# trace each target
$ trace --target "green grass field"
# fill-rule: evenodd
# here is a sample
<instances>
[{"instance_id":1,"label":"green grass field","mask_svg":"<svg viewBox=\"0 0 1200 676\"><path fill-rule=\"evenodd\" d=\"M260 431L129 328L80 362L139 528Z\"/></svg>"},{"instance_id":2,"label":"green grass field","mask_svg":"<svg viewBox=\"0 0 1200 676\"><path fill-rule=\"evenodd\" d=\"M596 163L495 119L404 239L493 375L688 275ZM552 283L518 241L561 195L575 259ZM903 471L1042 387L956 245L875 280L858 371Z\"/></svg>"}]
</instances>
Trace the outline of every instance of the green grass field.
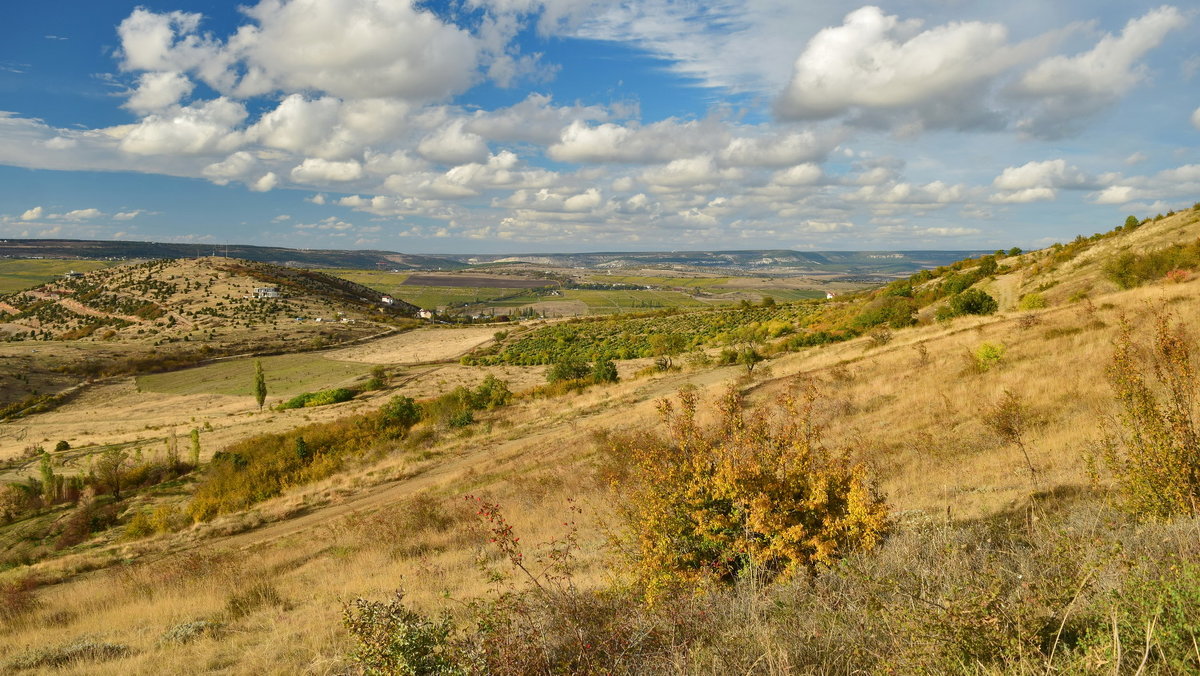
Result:
<instances>
[{"instance_id":1,"label":"green grass field","mask_svg":"<svg viewBox=\"0 0 1200 676\"><path fill-rule=\"evenodd\" d=\"M706 307L710 305L696 300L685 294L674 291L650 290L591 290L569 289L563 292L563 299L583 301L587 306L591 314L605 314L619 312L635 312L674 307L686 308Z\"/></svg>"},{"instance_id":2,"label":"green grass field","mask_svg":"<svg viewBox=\"0 0 1200 676\"><path fill-rule=\"evenodd\" d=\"M0 294L23 290L52 281L68 271L86 272L97 269L111 267L118 264L117 262L81 260L41 259L0 259Z\"/></svg>"},{"instance_id":3,"label":"green grass field","mask_svg":"<svg viewBox=\"0 0 1200 676\"><path fill-rule=\"evenodd\" d=\"M388 271L376 270L348 269L319 269L317 271L354 282L391 295L399 295L402 283L409 278L409 273L396 273Z\"/></svg>"},{"instance_id":4,"label":"green grass field","mask_svg":"<svg viewBox=\"0 0 1200 676\"><path fill-rule=\"evenodd\" d=\"M354 381L369 374L373 365L330 360L319 355L302 353L261 358L266 378L269 400L332 387L349 385ZM137 378L138 387L143 391L182 395L195 394L215 394L252 396L254 380L254 359L247 358L214 363L209 365L168 373L144 375Z\"/></svg>"},{"instance_id":5,"label":"green grass field","mask_svg":"<svg viewBox=\"0 0 1200 676\"><path fill-rule=\"evenodd\" d=\"M591 280L597 283L618 284L629 284L645 286L653 286L691 288L707 288L723 286L731 282L735 278L727 277L696 278L684 277L658 276L600 275L594 275Z\"/></svg>"},{"instance_id":6,"label":"green grass field","mask_svg":"<svg viewBox=\"0 0 1200 676\"><path fill-rule=\"evenodd\" d=\"M430 286L404 284L410 275L406 273L395 273L384 271L327 269L322 272L351 281L390 295L423 308L432 309L448 306L456 306L465 303L484 303L493 304L498 299L520 293L520 298L503 304L515 306L536 302L537 298L533 293L521 293L521 289Z\"/></svg>"},{"instance_id":7,"label":"green grass field","mask_svg":"<svg viewBox=\"0 0 1200 676\"><path fill-rule=\"evenodd\" d=\"M513 296L505 305L523 305L535 302L539 299L535 294L515 289L451 287L404 286L394 294L398 298L423 308L433 309L445 306L457 306L465 303L500 304L502 299Z\"/></svg>"}]
</instances>

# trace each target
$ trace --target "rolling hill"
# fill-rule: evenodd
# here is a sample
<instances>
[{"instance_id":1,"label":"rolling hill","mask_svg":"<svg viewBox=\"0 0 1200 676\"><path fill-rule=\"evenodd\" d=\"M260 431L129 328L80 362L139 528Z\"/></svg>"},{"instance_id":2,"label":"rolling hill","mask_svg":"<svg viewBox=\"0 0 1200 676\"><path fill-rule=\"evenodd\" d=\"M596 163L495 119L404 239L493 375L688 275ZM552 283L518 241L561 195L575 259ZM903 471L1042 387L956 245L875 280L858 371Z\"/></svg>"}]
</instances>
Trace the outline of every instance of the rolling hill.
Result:
<instances>
[{"instance_id":1,"label":"rolling hill","mask_svg":"<svg viewBox=\"0 0 1200 676\"><path fill-rule=\"evenodd\" d=\"M29 507L0 530L6 620L0 663L12 669L48 669L61 662L82 673L346 672L433 659L445 672L522 673L1191 673L1200 667L1190 628L1199 611L1197 515L1156 518L1130 511L1120 463L1106 462L1105 449L1123 453L1121 380L1111 378L1123 340L1134 347L1122 357L1160 397L1154 345L1194 365L1200 301L1200 210L1190 210L1020 255L963 259L855 296L780 310L758 305L740 337L735 326L697 343L670 368L649 355L617 360L618 383L539 386L545 366L468 366L451 350L435 365L423 357L462 330L440 327L403 334L429 342L386 355L383 343L358 345L354 356L386 367L384 387L329 406L257 412L249 395L207 393L202 382L144 393L118 382L26 425L37 439L70 429L72 448L50 453L52 471L85 476L85 457L144 447L140 477L159 471L173 430L199 429L202 462L157 485L147 478L118 501L98 478L92 498ZM822 448L867 471L890 508L888 533L877 546L836 550L830 562L784 576L777 567L748 565L739 573L648 595L636 499L655 452L669 453L672 429L700 448L737 427L706 427L730 407L727 388L792 436L790 449ZM702 492L688 512L663 512L681 519L730 502L708 539L677 539L684 562L703 558L744 531L738 512L759 508ZM536 339L541 349L574 350L582 341L563 326L632 343L605 320L551 325L532 323L493 336L500 349ZM775 474L754 474L753 452L740 463L694 466L762 489L755 500L827 504L836 486L801 495L771 493ZM708 313L671 312L629 318L657 335L704 321ZM989 313L939 314L970 290L997 301ZM799 506L763 513L741 561ZM691 435L679 392L694 392L702 435ZM767 359L721 364L724 350L750 346ZM416 398L425 418L400 429L405 396ZM33 457L9 461L29 476L21 485L38 485ZM517 396L499 404L495 380L509 382ZM106 525L78 533L67 528L87 516ZM824 330L841 335L836 342L799 341ZM1158 325L1187 330L1165 343ZM1187 409L1191 428L1200 414L1193 396ZM874 311L898 307L913 312L899 317ZM120 410L139 414L122 427ZM504 353L485 344L474 355Z\"/></svg>"}]
</instances>

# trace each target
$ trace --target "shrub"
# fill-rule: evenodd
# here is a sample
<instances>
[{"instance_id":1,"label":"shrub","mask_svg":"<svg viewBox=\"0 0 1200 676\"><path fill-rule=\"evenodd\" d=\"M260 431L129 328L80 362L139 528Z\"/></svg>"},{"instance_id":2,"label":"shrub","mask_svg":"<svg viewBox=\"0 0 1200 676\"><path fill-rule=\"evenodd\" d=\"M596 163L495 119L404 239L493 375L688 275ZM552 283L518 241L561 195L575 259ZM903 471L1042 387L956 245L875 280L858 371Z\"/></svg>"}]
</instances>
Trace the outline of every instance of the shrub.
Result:
<instances>
[{"instance_id":1,"label":"shrub","mask_svg":"<svg viewBox=\"0 0 1200 676\"><path fill-rule=\"evenodd\" d=\"M619 376L615 365L611 360L605 359L598 359L593 363L591 377L594 382L599 384L606 383L615 383L619 381Z\"/></svg>"},{"instance_id":2,"label":"shrub","mask_svg":"<svg viewBox=\"0 0 1200 676\"><path fill-rule=\"evenodd\" d=\"M345 388L335 388L315 392L303 393L278 405L279 410L328 405L348 401L354 397L356 393L352 390Z\"/></svg>"},{"instance_id":3,"label":"shrub","mask_svg":"<svg viewBox=\"0 0 1200 676\"><path fill-rule=\"evenodd\" d=\"M917 305L911 298L895 295L885 295L870 302L854 320L855 325L862 328L867 328L885 324L891 328L896 329L907 327L916 324Z\"/></svg>"},{"instance_id":4,"label":"shrub","mask_svg":"<svg viewBox=\"0 0 1200 676\"><path fill-rule=\"evenodd\" d=\"M478 410L486 409L491 410L507 405L511 402L513 395L506 383L492 374L488 374L480 385L475 389L470 398L471 408Z\"/></svg>"},{"instance_id":5,"label":"shrub","mask_svg":"<svg viewBox=\"0 0 1200 676\"><path fill-rule=\"evenodd\" d=\"M964 291L950 298L947 305L952 316L975 315L990 315L997 311L998 303L994 298L982 290L972 288Z\"/></svg>"},{"instance_id":6,"label":"shrub","mask_svg":"<svg viewBox=\"0 0 1200 676\"><path fill-rule=\"evenodd\" d=\"M27 576L23 578L0 582L0 625L11 626L19 619L34 611L38 607L39 602L35 591L38 585L36 578Z\"/></svg>"},{"instance_id":7,"label":"shrub","mask_svg":"<svg viewBox=\"0 0 1200 676\"><path fill-rule=\"evenodd\" d=\"M986 342L981 344L973 351L968 354L968 362L976 372L983 373L988 371L1000 364L1004 356L1006 349L1003 344Z\"/></svg>"},{"instance_id":8,"label":"shrub","mask_svg":"<svg viewBox=\"0 0 1200 676\"><path fill-rule=\"evenodd\" d=\"M449 618L433 621L406 607L403 600L403 592L398 591L394 600L385 603L357 599L343 609L343 622L355 645L349 657L363 667L364 673L371 675L407 674L412 675L449 675L465 673L456 663L455 652L450 640L454 626Z\"/></svg>"},{"instance_id":9,"label":"shrub","mask_svg":"<svg viewBox=\"0 0 1200 676\"><path fill-rule=\"evenodd\" d=\"M474 416L472 410L464 410L450 416L447 421L447 425L452 428L460 428L468 426L475 422Z\"/></svg>"},{"instance_id":10,"label":"shrub","mask_svg":"<svg viewBox=\"0 0 1200 676\"><path fill-rule=\"evenodd\" d=\"M277 589L272 583L265 581L256 581L243 590L234 591L227 597L224 614L228 619L237 619L246 616L263 607L282 606L284 602Z\"/></svg>"},{"instance_id":11,"label":"shrub","mask_svg":"<svg viewBox=\"0 0 1200 676\"><path fill-rule=\"evenodd\" d=\"M881 347L891 342L893 335L891 330L884 326L876 326L868 334L871 347Z\"/></svg>"},{"instance_id":12,"label":"shrub","mask_svg":"<svg viewBox=\"0 0 1200 676\"><path fill-rule=\"evenodd\" d=\"M139 539L154 534L155 530L151 522L148 513L139 509L127 523L125 529L125 537L129 539Z\"/></svg>"},{"instance_id":13,"label":"shrub","mask_svg":"<svg viewBox=\"0 0 1200 676\"><path fill-rule=\"evenodd\" d=\"M1021 297L1019 304L1019 309L1024 310L1028 310L1041 309L1047 307L1046 297L1042 294L1037 292L1032 292Z\"/></svg>"},{"instance_id":14,"label":"shrub","mask_svg":"<svg viewBox=\"0 0 1200 676\"><path fill-rule=\"evenodd\" d=\"M641 576L652 593L678 583L699 583L709 580L732 581L751 567L771 577L783 577L829 565L849 551L874 548L887 530L887 508L865 466L829 452L820 442L821 432L812 417L817 395L811 384L805 384L799 397L790 393L779 399L777 423L764 411L748 412L740 394L731 387L719 402L719 422L703 427L696 419L698 401L694 391L680 391L677 404L662 400L658 407L669 437L648 434L634 439L613 439L612 451L632 458L634 477L625 484L628 522L635 542Z\"/></svg>"},{"instance_id":15,"label":"shrub","mask_svg":"<svg viewBox=\"0 0 1200 676\"><path fill-rule=\"evenodd\" d=\"M1156 318L1153 344L1146 348L1134 342L1132 324L1122 316L1114 353L1106 373L1117 399L1119 427L1109 431L1103 446L1103 458L1115 478L1126 509L1144 519L1163 519L1197 513L1200 499L1200 427L1197 423L1200 388L1193 361L1192 346L1180 325L1174 323L1171 313L1160 312Z\"/></svg>"},{"instance_id":16,"label":"shrub","mask_svg":"<svg viewBox=\"0 0 1200 676\"><path fill-rule=\"evenodd\" d=\"M572 357L563 357L550 366L546 374L546 379L548 383L555 383L560 381L579 380L587 377L590 373L590 369L585 361Z\"/></svg>"},{"instance_id":17,"label":"shrub","mask_svg":"<svg viewBox=\"0 0 1200 676\"><path fill-rule=\"evenodd\" d=\"M422 418L422 410L413 399L402 394L394 397L380 409L378 416L378 424L387 430L396 432L398 436L404 434Z\"/></svg>"},{"instance_id":18,"label":"shrub","mask_svg":"<svg viewBox=\"0 0 1200 676\"><path fill-rule=\"evenodd\" d=\"M1191 272L1187 270L1177 268L1167 272L1164 276L1164 281L1175 284L1187 282L1191 279Z\"/></svg>"},{"instance_id":19,"label":"shrub","mask_svg":"<svg viewBox=\"0 0 1200 676\"><path fill-rule=\"evenodd\" d=\"M37 648L16 656L9 661L7 666L20 670L42 668L54 668L84 661L105 661L125 657L131 652L129 647L125 645L98 641L87 638L81 638L70 643L57 646Z\"/></svg>"}]
</instances>

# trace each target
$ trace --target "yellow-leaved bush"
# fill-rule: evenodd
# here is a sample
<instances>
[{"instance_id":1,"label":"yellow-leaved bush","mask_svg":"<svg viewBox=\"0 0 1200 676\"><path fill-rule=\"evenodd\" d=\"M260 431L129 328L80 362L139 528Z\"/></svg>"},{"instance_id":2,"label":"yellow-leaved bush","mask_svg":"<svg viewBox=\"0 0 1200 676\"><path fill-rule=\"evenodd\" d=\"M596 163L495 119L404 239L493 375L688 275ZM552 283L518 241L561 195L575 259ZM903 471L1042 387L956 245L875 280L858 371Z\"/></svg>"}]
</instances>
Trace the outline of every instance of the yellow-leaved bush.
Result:
<instances>
[{"instance_id":1,"label":"yellow-leaved bush","mask_svg":"<svg viewBox=\"0 0 1200 676\"><path fill-rule=\"evenodd\" d=\"M875 548L888 529L888 509L865 465L825 448L813 416L817 394L812 382L800 381L795 391L782 395L773 409L748 410L740 391L731 386L718 401L716 423L703 426L697 419L698 397L694 391L679 391L676 401L661 400L658 408L668 435L650 433L609 440L614 453L631 464L631 470L615 481L625 500L625 509L642 578L651 595L675 585L733 580L750 568L772 579L828 566L851 551Z\"/></svg>"}]
</instances>

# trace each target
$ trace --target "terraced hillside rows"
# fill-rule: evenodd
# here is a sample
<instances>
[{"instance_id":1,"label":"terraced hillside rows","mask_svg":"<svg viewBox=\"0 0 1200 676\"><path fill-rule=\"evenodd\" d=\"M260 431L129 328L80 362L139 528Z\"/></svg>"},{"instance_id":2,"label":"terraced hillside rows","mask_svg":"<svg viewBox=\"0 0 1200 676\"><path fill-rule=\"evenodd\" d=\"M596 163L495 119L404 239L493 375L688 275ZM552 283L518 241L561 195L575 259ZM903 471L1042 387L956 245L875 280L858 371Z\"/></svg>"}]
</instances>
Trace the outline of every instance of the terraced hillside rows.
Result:
<instances>
[{"instance_id":1,"label":"terraced hillside rows","mask_svg":"<svg viewBox=\"0 0 1200 676\"><path fill-rule=\"evenodd\" d=\"M579 319L541 326L501 344L476 353L469 358L470 363L485 365L507 364L522 365L543 365L566 359L589 361L600 359L625 360L654 356L653 336L670 335L680 341L678 352L699 348L724 346L741 341L761 342L793 334L812 335L819 332L809 330L830 313L822 304L800 302L763 307L746 305L734 308L686 312L675 310L642 315ZM832 333L820 332L813 344L837 340L854 335L843 330Z\"/></svg>"}]
</instances>

